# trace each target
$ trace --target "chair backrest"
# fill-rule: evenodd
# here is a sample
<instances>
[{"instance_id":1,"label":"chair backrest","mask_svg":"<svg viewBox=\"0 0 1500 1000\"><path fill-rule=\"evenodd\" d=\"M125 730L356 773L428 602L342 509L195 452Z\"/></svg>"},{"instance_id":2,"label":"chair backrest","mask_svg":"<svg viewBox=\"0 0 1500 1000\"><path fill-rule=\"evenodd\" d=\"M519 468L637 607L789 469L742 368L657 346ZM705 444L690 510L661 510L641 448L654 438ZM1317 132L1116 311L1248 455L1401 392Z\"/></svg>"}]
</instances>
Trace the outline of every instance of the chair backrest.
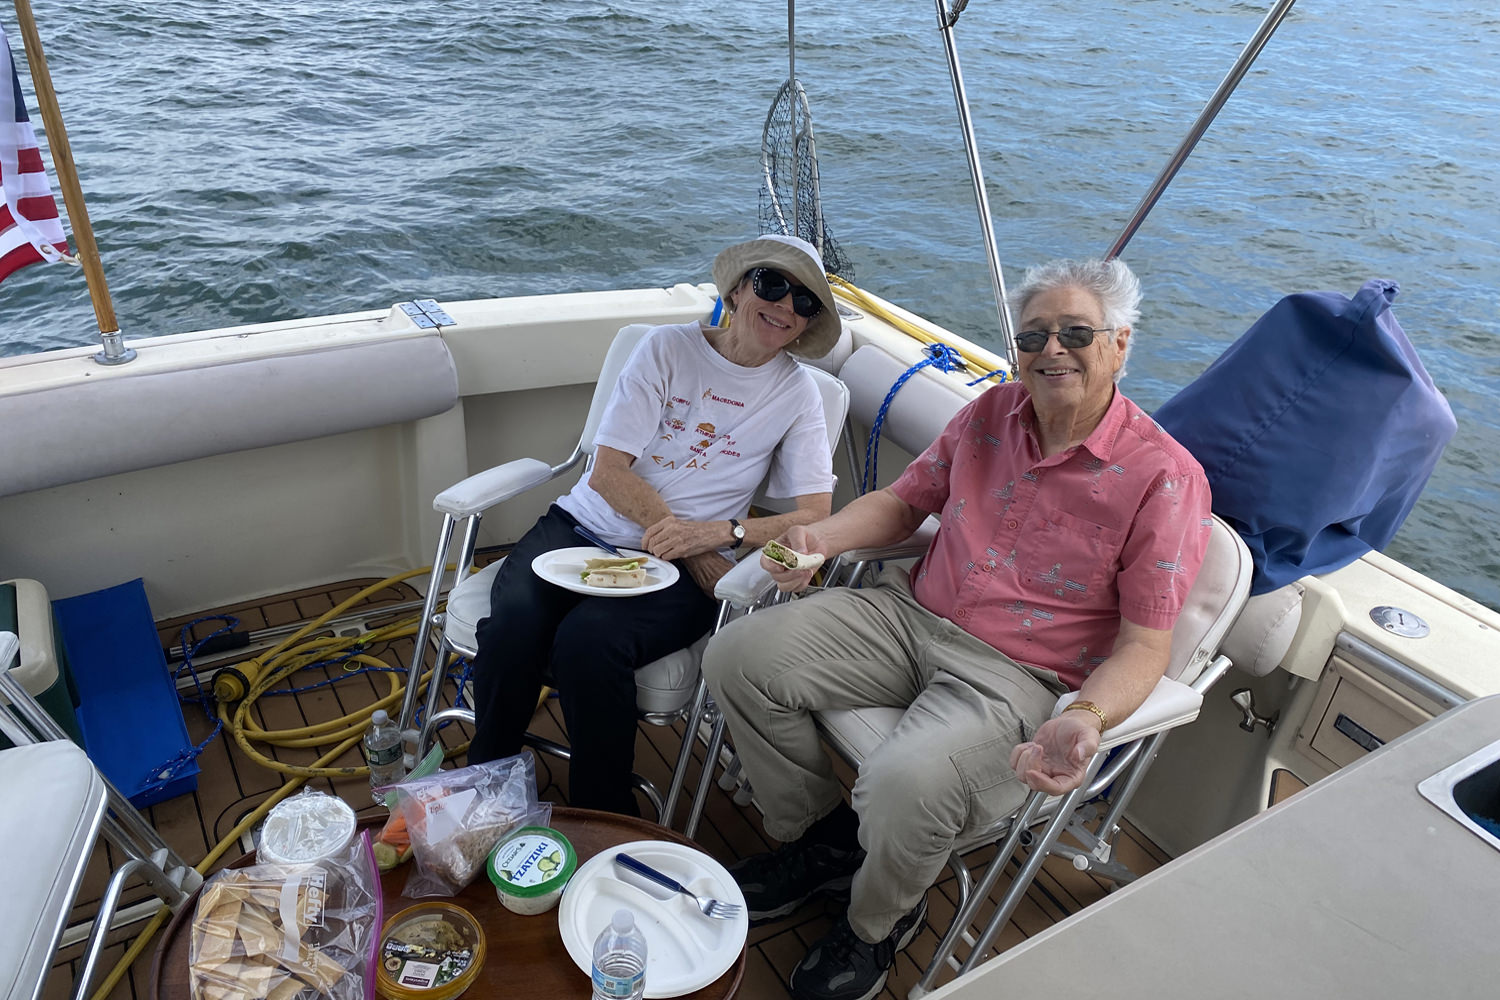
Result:
<instances>
[{"instance_id":1,"label":"chair backrest","mask_svg":"<svg viewBox=\"0 0 1500 1000\"><path fill-rule=\"evenodd\" d=\"M830 453L835 452L843 431L845 418L848 412L850 395L848 389L840 378L814 366L804 363L802 367L812 376L818 388L822 400ZM793 504L784 498L768 497L765 492L766 484L764 480L757 489L752 501L753 506L778 513L786 513L793 509Z\"/></svg>"},{"instance_id":2,"label":"chair backrest","mask_svg":"<svg viewBox=\"0 0 1500 1000\"><path fill-rule=\"evenodd\" d=\"M619 329L608 350L592 398L578 448L587 456L592 457L594 450L594 440L606 405L628 358L647 332L654 328L652 324L630 324Z\"/></svg>"},{"instance_id":3,"label":"chair backrest","mask_svg":"<svg viewBox=\"0 0 1500 1000\"><path fill-rule=\"evenodd\" d=\"M1191 685L1215 654L1248 598L1253 568L1250 552L1238 534L1216 515L1211 515L1212 525L1208 547L1199 573L1189 593L1172 635L1171 654L1166 677Z\"/></svg>"}]
</instances>

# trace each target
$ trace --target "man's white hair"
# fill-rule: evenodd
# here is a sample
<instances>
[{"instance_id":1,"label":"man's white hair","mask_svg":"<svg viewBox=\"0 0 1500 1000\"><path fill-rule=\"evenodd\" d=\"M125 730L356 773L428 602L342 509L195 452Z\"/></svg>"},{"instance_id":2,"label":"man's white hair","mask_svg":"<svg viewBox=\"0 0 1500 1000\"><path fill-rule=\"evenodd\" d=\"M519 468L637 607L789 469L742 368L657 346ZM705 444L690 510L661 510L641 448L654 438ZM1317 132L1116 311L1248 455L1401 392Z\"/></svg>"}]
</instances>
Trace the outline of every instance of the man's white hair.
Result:
<instances>
[{"instance_id":1,"label":"man's white hair","mask_svg":"<svg viewBox=\"0 0 1500 1000\"><path fill-rule=\"evenodd\" d=\"M1141 297L1140 283L1129 267L1119 258L1109 260L1093 259L1081 260L1059 259L1028 268L1013 297L1017 317L1024 314L1030 301L1038 295L1055 289L1069 287L1078 288L1092 294L1100 305L1105 326L1113 328L1130 326L1133 334L1128 341L1120 369L1115 376L1117 383L1125 373L1129 353L1135 341L1135 331Z\"/></svg>"}]
</instances>

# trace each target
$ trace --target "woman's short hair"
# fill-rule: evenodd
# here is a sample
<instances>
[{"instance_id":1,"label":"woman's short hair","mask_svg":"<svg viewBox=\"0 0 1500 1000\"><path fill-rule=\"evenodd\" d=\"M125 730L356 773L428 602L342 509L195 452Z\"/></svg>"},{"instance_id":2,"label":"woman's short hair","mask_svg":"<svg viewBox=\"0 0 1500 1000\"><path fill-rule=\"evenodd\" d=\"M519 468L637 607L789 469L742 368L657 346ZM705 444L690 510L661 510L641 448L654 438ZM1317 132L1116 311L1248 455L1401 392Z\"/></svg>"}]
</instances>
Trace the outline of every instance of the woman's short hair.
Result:
<instances>
[{"instance_id":1,"label":"woman's short hair","mask_svg":"<svg viewBox=\"0 0 1500 1000\"><path fill-rule=\"evenodd\" d=\"M1141 294L1139 280L1122 260L1115 258L1110 260L1092 259L1081 260L1059 259L1028 268L1013 296L1016 317L1024 314L1029 302L1038 295L1058 288L1075 287L1091 293L1100 304L1105 325L1114 328L1129 326L1133 332L1126 348L1125 361L1135 340L1135 326L1138 319ZM1123 361L1116 380L1125 373Z\"/></svg>"}]
</instances>

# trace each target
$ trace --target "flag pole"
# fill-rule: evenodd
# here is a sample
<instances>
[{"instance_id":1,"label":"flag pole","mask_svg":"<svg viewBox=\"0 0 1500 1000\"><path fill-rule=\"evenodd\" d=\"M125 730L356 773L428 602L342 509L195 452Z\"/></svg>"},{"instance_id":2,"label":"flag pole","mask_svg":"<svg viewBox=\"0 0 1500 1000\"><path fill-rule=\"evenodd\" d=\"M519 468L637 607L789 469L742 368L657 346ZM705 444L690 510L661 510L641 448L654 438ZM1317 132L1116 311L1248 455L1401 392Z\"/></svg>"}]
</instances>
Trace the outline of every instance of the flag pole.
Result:
<instances>
[{"instance_id":1,"label":"flag pole","mask_svg":"<svg viewBox=\"0 0 1500 1000\"><path fill-rule=\"evenodd\" d=\"M15 6L34 88L71 227L76 255L83 267L104 349L93 356L98 363L109 365L123 364L133 359L137 352L125 347L115 314L67 136L29 0L15 0Z\"/></svg>"}]
</instances>

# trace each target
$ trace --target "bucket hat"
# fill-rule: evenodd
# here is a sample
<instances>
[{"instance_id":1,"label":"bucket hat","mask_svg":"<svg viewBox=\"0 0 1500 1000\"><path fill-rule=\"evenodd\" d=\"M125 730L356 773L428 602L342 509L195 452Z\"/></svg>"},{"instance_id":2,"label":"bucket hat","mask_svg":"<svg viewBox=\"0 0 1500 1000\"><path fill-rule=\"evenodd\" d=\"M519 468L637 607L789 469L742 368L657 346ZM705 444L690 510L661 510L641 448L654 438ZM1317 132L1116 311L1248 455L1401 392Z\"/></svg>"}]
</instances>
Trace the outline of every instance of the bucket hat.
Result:
<instances>
[{"instance_id":1,"label":"bucket hat","mask_svg":"<svg viewBox=\"0 0 1500 1000\"><path fill-rule=\"evenodd\" d=\"M721 297L728 303L728 297L751 268L769 267L789 275L816 295L823 307L808 323L803 333L785 348L792 354L809 359L822 358L834 348L841 334L841 325L834 297L817 250L807 241L791 236L769 234L728 247L716 256L713 266L713 277Z\"/></svg>"}]
</instances>

